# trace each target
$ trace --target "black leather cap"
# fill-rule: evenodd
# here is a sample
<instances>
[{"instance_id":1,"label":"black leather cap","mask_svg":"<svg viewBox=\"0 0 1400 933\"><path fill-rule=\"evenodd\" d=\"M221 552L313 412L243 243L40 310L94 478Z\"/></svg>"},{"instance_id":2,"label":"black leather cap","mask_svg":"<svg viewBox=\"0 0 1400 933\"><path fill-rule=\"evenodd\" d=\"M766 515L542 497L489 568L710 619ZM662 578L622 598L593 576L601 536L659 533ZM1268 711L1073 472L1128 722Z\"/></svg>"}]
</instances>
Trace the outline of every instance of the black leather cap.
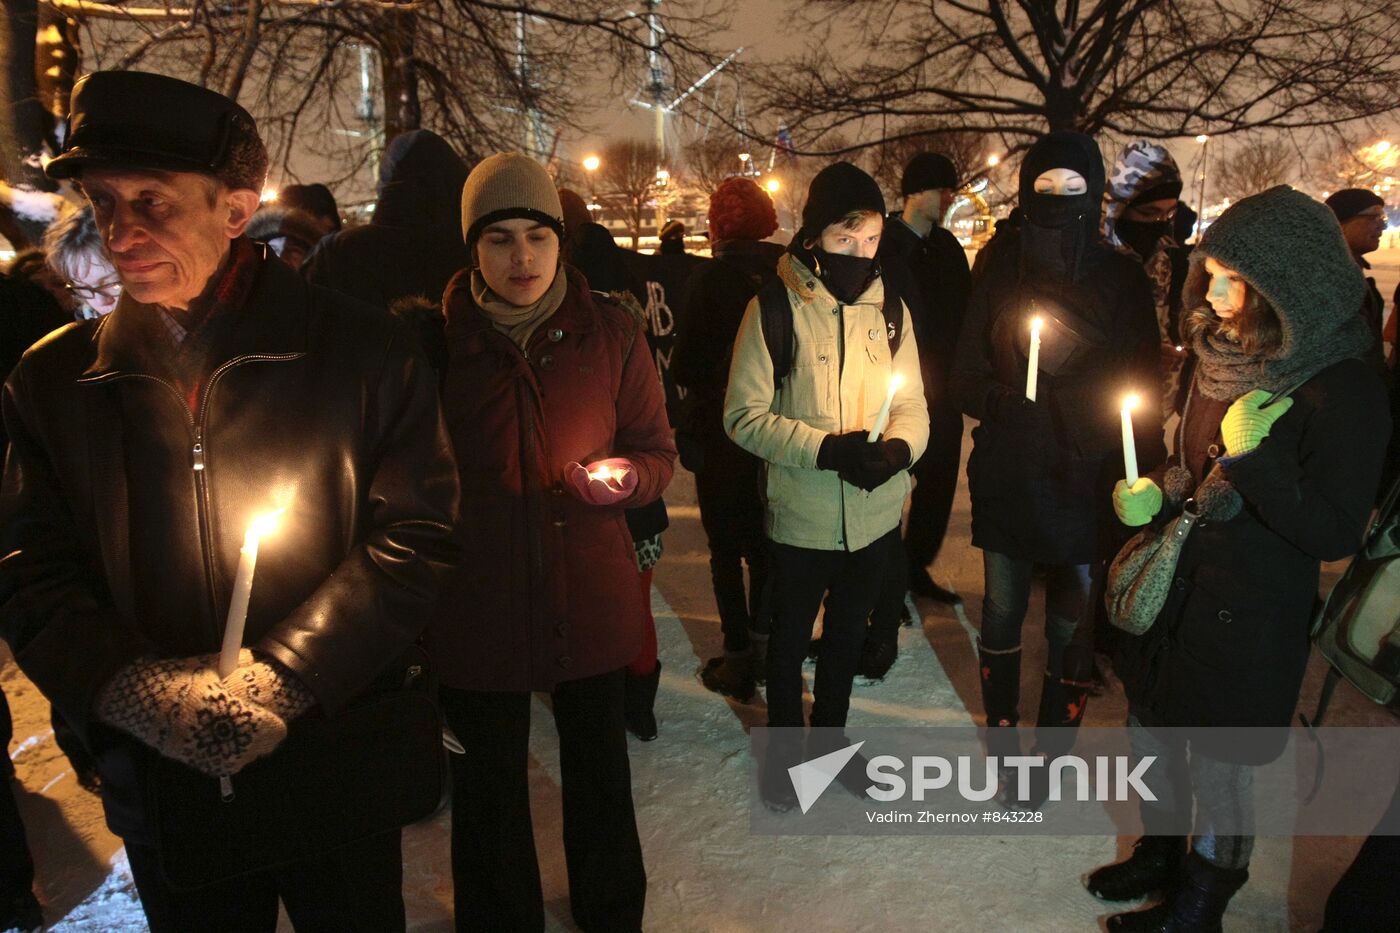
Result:
<instances>
[{"instance_id":1,"label":"black leather cap","mask_svg":"<svg viewBox=\"0 0 1400 933\"><path fill-rule=\"evenodd\" d=\"M231 186L261 190L266 170L266 153L251 115L234 101L213 91L167 76L135 71L92 72L75 83L71 97L68 135L64 151L45 166L48 176L57 180L78 176L86 168L126 168L199 172L220 178Z\"/></svg>"}]
</instances>

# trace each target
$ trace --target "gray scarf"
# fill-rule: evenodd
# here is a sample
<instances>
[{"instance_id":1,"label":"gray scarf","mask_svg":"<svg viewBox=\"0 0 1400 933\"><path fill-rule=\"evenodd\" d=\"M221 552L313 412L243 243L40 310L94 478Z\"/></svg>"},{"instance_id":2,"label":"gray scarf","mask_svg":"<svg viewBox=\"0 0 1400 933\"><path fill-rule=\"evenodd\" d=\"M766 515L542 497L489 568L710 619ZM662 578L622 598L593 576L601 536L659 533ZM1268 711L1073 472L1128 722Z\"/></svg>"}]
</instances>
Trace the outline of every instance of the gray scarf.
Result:
<instances>
[{"instance_id":1,"label":"gray scarf","mask_svg":"<svg viewBox=\"0 0 1400 933\"><path fill-rule=\"evenodd\" d=\"M1206 396L1219 401L1232 401L1254 389L1278 392L1299 384L1341 360L1363 356L1374 338L1358 314L1354 314L1321 333L1299 333L1296 328L1287 333L1282 347L1269 355L1246 355L1239 344L1207 328L1200 329L1192 340L1193 349L1199 361L1196 378L1199 389Z\"/></svg>"}]
</instances>

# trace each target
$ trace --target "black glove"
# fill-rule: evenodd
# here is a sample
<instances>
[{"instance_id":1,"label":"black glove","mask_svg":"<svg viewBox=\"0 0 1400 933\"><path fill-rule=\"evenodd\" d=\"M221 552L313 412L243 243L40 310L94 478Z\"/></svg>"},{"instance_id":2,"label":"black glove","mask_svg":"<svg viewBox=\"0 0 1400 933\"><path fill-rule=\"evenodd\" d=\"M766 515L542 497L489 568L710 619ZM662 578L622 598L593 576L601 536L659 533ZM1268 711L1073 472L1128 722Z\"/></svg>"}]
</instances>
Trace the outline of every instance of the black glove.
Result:
<instances>
[{"instance_id":1,"label":"black glove","mask_svg":"<svg viewBox=\"0 0 1400 933\"><path fill-rule=\"evenodd\" d=\"M996 398L993 413L996 422L1009 432L1019 435L1028 440L1040 441L1046 438L1051 432L1049 412L1044 404L1031 401L1022 394L1004 389Z\"/></svg>"},{"instance_id":2,"label":"black glove","mask_svg":"<svg viewBox=\"0 0 1400 933\"><path fill-rule=\"evenodd\" d=\"M910 466L911 450L905 441L898 439L882 440L866 444L861 453L861 460L855 469L841 472L842 479L867 492L873 491Z\"/></svg>"},{"instance_id":3,"label":"black glove","mask_svg":"<svg viewBox=\"0 0 1400 933\"><path fill-rule=\"evenodd\" d=\"M867 441L868 431L853 431L838 435L829 434L824 438L818 451L817 462L818 469L835 471L842 473L857 469L865 456L863 448L876 446Z\"/></svg>"}]
</instances>

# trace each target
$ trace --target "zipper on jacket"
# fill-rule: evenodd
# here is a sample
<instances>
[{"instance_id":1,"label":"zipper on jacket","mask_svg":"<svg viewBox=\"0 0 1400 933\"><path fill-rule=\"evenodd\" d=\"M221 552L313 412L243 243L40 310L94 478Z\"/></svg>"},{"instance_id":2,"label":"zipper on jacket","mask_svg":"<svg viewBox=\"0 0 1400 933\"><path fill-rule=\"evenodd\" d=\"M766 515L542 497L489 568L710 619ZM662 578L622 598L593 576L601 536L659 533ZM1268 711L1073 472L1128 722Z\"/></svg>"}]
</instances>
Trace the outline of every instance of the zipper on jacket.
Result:
<instances>
[{"instance_id":1,"label":"zipper on jacket","mask_svg":"<svg viewBox=\"0 0 1400 933\"><path fill-rule=\"evenodd\" d=\"M216 642L221 642L226 621L226 612L221 613L218 606L227 604L227 598L220 600L215 569L215 558L212 546L213 535L210 519L211 505L209 501L204 430L214 386L222 375L236 366L246 362L290 360L301 357L303 353L283 354L253 354L236 357L218 366L210 375L201 388L197 415L192 424L194 436L192 467L196 487L197 511L210 607L210 617Z\"/></svg>"},{"instance_id":2,"label":"zipper on jacket","mask_svg":"<svg viewBox=\"0 0 1400 933\"><path fill-rule=\"evenodd\" d=\"M837 318L838 375L837 382L838 423L843 434L847 429L844 420L843 391L844 360L845 350L843 305L838 302L834 313ZM847 519L845 491L845 480L838 476L838 486L841 522L841 539L839 543L843 549L849 550L849 534Z\"/></svg>"},{"instance_id":3,"label":"zipper on jacket","mask_svg":"<svg viewBox=\"0 0 1400 933\"><path fill-rule=\"evenodd\" d=\"M165 379L145 373L118 373L85 381L94 385L110 383L125 379L142 379L160 385L174 397L184 418L187 434L191 439L191 470L194 480L196 495L196 509L200 535L200 548L205 570L210 632L215 645L222 639L224 620L218 608L219 604L212 546L212 532L209 518L210 506L208 497L204 427L213 386L221 375L238 364L251 361L277 361L295 359L305 355L299 352L286 354L262 354L241 356L228 361L216 368L203 387L197 416L191 414L186 398L174 384Z\"/></svg>"}]
</instances>

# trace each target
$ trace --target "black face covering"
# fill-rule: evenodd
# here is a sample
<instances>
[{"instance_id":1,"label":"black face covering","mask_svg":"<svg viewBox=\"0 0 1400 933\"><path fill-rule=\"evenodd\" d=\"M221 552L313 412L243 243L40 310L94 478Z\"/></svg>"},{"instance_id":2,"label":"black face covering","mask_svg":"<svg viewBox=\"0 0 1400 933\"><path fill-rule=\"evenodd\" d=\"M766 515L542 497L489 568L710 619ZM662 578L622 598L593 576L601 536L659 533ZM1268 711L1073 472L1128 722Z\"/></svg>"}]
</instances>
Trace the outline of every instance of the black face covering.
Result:
<instances>
[{"instance_id":1,"label":"black face covering","mask_svg":"<svg viewBox=\"0 0 1400 933\"><path fill-rule=\"evenodd\" d=\"M1120 217L1115 221L1115 231L1118 239L1145 260L1153 253L1159 240L1170 233L1172 224L1168 221L1146 222Z\"/></svg>"},{"instance_id":2,"label":"black face covering","mask_svg":"<svg viewBox=\"0 0 1400 933\"><path fill-rule=\"evenodd\" d=\"M1019 170L1019 200L1025 220L1021 233L1022 273L1071 281L1077 278L1085 255L1097 240L1097 228L1104 181L1102 158L1093 139L1078 133L1060 132L1047 135L1030 148ZM1086 192L1078 195L1037 194L1034 190L1034 180L1053 168L1067 168L1080 174L1085 180Z\"/></svg>"},{"instance_id":3,"label":"black face covering","mask_svg":"<svg viewBox=\"0 0 1400 933\"><path fill-rule=\"evenodd\" d=\"M828 252L817 246L811 251L818 264L819 276L823 283L836 299L843 304L853 303L863 294L878 273L875 259Z\"/></svg>"}]
</instances>

